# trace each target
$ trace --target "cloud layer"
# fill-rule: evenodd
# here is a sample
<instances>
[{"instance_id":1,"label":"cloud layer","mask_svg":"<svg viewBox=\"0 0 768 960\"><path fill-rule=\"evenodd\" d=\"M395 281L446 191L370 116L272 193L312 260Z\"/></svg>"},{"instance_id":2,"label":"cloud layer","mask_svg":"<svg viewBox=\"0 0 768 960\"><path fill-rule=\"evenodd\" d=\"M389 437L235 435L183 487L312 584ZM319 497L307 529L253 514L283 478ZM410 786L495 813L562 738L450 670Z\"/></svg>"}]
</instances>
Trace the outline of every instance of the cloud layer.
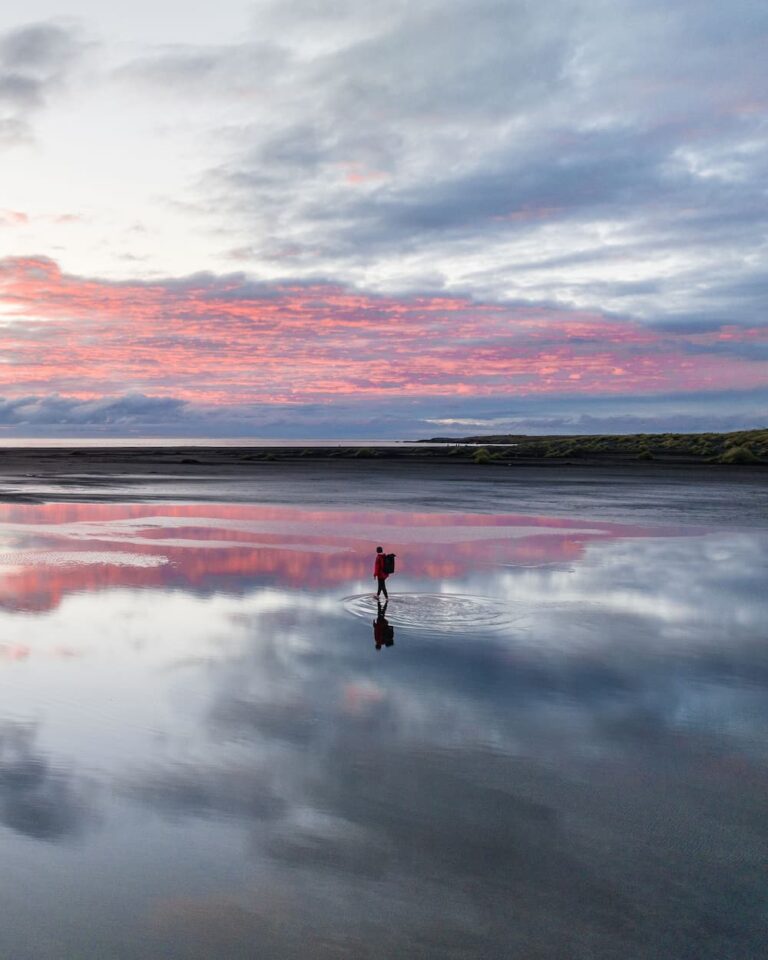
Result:
<instances>
[{"instance_id":1,"label":"cloud layer","mask_svg":"<svg viewBox=\"0 0 768 960\"><path fill-rule=\"evenodd\" d=\"M584 398L756 390L764 386L768 328L728 325L706 330L658 330L600 314L549 307L479 303L466 298L431 295L396 297L363 293L326 282L257 283L240 274L221 276L201 274L178 280L109 282L63 274L54 262L41 257L0 262L0 299L7 321L0 334L5 361L0 373L0 424L35 427L45 423L74 428L101 425L120 431L190 420L252 421L300 406L300 422L324 406L341 406L341 419L360 398L402 417L403 401L427 405L419 420L450 424L451 415L436 415L461 398L507 404L511 398Z\"/></svg>"},{"instance_id":2,"label":"cloud layer","mask_svg":"<svg viewBox=\"0 0 768 960\"><path fill-rule=\"evenodd\" d=\"M34 113L45 106L49 98L64 81L69 70L82 48L77 32L71 28L55 23L36 23L22 26L0 35L0 147L11 145L28 140L32 134L30 121Z\"/></svg>"},{"instance_id":3,"label":"cloud layer","mask_svg":"<svg viewBox=\"0 0 768 960\"><path fill-rule=\"evenodd\" d=\"M293 404L339 405L338 430L347 430L343 399L363 396L399 422L401 397L421 408L397 429L418 434L430 420L519 418L512 406L561 395L559 407L531 409L530 422L553 416L563 427L590 413L592 398L615 397L614 417L633 417L631 398L686 394L689 402L642 412L644 428L663 415L683 425L757 424L761 402L745 410L729 394L768 387L764 280L768 127L768 81L762 63L768 16L754 0L708 9L690 0L669 7L658 0L554 0L544 7L493 0L360 5L343 1L321 9L309 0L263 0L247 10L236 0L224 0L209 31L185 29L182 8L151 26L133 25L123 43L117 21L93 22L88 5L72 7L79 21L0 22L0 139L23 149L8 152L9 208L0 212L5 363L0 396L43 404L103 400L113 409L140 396L174 401L181 428L190 415L206 430L218 429L204 409L230 406L232 424L265 404L267 427ZM306 408L298 420L314 433L327 432L321 415ZM721 401L695 407L697 393Z\"/></svg>"}]
</instances>

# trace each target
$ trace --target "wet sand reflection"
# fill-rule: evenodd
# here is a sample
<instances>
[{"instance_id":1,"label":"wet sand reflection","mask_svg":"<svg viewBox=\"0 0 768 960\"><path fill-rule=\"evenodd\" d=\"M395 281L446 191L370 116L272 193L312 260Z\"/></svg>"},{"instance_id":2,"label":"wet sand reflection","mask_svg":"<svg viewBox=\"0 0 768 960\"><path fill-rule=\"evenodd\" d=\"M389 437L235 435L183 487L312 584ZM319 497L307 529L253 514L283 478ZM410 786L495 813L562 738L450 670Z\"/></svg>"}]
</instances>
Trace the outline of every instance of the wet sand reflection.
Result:
<instances>
[{"instance_id":1,"label":"wet sand reflection","mask_svg":"<svg viewBox=\"0 0 768 960\"><path fill-rule=\"evenodd\" d=\"M709 532L505 515L321 511L254 506L70 504L7 508L0 526L0 828L6 869L0 877L0 953L38 960L82 955L137 960L274 957L454 960L512 956L589 959L757 956L768 932L762 897L768 846L764 799L768 783L768 662L765 645L767 538L752 531ZM371 572L371 547L382 539L399 554L388 604L377 604Z\"/></svg>"},{"instance_id":2,"label":"wet sand reflection","mask_svg":"<svg viewBox=\"0 0 768 960\"><path fill-rule=\"evenodd\" d=\"M588 544L614 538L640 538L678 535L678 528L654 528L608 523L581 523L553 518L506 515L320 511L268 506L190 504L166 505L50 503L52 504L0 506L0 535L5 545L0 551L0 607L38 612L56 607L68 594L122 587L188 587L194 589L232 588L257 582L292 588L327 589L358 581L371 542L384 530L407 559L407 573L414 578L455 579L483 565L537 566L578 562Z\"/></svg>"}]
</instances>

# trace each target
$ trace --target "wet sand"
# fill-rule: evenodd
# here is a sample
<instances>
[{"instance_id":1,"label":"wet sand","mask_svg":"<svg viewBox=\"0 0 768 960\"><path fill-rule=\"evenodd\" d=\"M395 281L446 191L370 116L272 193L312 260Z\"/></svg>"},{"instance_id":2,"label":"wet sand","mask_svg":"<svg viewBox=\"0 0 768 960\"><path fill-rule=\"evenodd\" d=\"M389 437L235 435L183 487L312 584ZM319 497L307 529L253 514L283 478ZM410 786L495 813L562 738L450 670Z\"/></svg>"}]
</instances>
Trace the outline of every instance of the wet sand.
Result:
<instances>
[{"instance_id":1,"label":"wet sand","mask_svg":"<svg viewBox=\"0 0 768 960\"><path fill-rule=\"evenodd\" d=\"M253 494L265 489L272 503L156 503L148 486L135 488L148 501L0 505L0 831L5 869L0 877L0 957L27 960L95 957L116 960L388 959L449 960L566 957L572 960L759 958L768 933L764 896L768 833L763 809L768 775L766 529L708 529L661 522L666 514L714 521L718 508L739 524L759 487L663 480L548 471L548 482L529 483L533 471L450 469L380 470L381 464L336 464L319 483L320 468L269 464L273 484L244 483ZM389 604L380 614L372 593L371 556L381 540L399 556ZM337 498L338 507L275 504L292 496ZM520 516L549 499L560 515ZM482 502L483 512L449 508L461 499ZM418 499L427 509L395 506L395 497ZM594 518L608 509L626 518L614 524ZM200 490L234 483L214 476ZM177 495L179 479L161 488Z\"/></svg>"},{"instance_id":2,"label":"wet sand","mask_svg":"<svg viewBox=\"0 0 768 960\"><path fill-rule=\"evenodd\" d=\"M47 960L83 955L138 960L276 957L465 960L512 955L596 960L757 957L767 935L764 909L767 662L765 645L768 491L763 470L659 465L494 465L416 460L244 460L241 450L10 451L1 470L0 555L0 825L6 869L0 881L0 956ZM372 587L371 554L380 541L399 556L383 635Z\"/></svg>"},{"instance_id":3,"label":"wet sand","mask_svg":"<svg viewBox=\"0 0 768 960\"><path fill-rule=\"evenodd\" d=\"M548 460L487 465L462 462L442 451L382 450L375 459L357 458L334 449L157 447L147 448L29 448L0 450L0 502L92 502L211 501L361 505L383 508L463 509L598 516L617 520L653 517L696 524L768 525L768 469L764 466L725 466L684 463L559 461Z\"/></svg>"}]
</instances>

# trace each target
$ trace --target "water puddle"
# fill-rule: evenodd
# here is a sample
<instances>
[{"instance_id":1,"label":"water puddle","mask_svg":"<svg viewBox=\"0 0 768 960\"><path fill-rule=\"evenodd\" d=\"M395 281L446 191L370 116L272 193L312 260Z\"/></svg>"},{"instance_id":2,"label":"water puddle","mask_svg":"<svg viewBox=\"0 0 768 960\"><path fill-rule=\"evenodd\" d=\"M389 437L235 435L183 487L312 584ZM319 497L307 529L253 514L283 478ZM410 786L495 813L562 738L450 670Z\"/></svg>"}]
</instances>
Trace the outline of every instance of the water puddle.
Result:
<instances>
[{"instance_id":1,"label":"water puddle","mask_svg":"<svg viewBox=\"0 0 768 960\"><path fill-rule=\"evenodd\" d=\"M386 618L394 626L431 633L456 633L463 634L506 629L525 617L525 613L515 610L514 606L503 601L489 597L434 593L398 593L387 604ZM366 619L377 615L378 605L376 599L368 593L344 598L343 603L346 610L354 616Z\"/></svg>"},{"instance_id":2,"label":"water puddle","mask_svg":"<svg viewBox=\"0 0 768 960\"><path fill-rule=\"evenodd\" d=\"M0 506L0 838L3 844L1 955L39 960L97 956L119 960L371 957L459 958L582 954L543 944L553 929L597 958L677 955L659 944L659 931L707 929L698 957L755 956L764 937L765 788L768 783L768 655L766 651L768 540L765 534L503 514L325 509L261 504L53 504ZM386 608L374 598L373 559L377 544L398 555Z\"/></svg>"}]
</instances>

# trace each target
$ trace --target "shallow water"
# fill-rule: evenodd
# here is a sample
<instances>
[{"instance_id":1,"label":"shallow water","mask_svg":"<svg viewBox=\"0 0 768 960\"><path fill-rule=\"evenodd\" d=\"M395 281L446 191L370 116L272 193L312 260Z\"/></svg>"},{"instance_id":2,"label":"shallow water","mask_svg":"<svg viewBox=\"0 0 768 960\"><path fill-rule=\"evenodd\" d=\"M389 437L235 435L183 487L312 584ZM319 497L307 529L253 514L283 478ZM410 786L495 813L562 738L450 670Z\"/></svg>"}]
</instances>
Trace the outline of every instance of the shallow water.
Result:
<instances>
[{"instance_id":1,"label":"shallow water","mask_svg":"<svg viewBox=\"0 0 768 960\"><path fill-rule=\"evenodd\" d=\"M682 524L661 511L656 522L616 523L587 514L544 516L396 509L388 511L264 504L51 503L0 507L0 842L2 846L0 957L132 960L275 958L713 958L756 957L768 936L764 872L768 851L768 640L768 532L737 525ZM378 542L398 555L390 602L381 617L371 591L372 552Z\"/></svg>"}]
</instances>

